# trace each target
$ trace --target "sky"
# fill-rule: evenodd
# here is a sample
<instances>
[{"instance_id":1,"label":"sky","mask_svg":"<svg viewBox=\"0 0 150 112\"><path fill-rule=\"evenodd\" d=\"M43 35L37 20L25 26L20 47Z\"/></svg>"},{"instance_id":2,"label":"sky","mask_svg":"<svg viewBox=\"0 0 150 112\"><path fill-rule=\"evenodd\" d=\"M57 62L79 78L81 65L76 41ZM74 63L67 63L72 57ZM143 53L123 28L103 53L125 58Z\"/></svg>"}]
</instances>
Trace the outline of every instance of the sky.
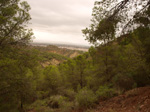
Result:
<instances>
[{"instance_id":1,"label":"sky","mask_svg":"<svg viewBox=\"0 0 150 112\"><path fill-rule=\"evenodd\" d=\"M91 17L92 19L91 13L92 15L92 9L94 5L94 0L26 0L29 4L31 7L30 14L32 18L32 19L30 22L29 27L33 29L34 35L36 38L32 41L34 42L59 43L69 43L83 45L89 45L88 41L87 41L83 35L81 30L89 26L91 22L90 21Z\"/></svg>"}]
</instances>

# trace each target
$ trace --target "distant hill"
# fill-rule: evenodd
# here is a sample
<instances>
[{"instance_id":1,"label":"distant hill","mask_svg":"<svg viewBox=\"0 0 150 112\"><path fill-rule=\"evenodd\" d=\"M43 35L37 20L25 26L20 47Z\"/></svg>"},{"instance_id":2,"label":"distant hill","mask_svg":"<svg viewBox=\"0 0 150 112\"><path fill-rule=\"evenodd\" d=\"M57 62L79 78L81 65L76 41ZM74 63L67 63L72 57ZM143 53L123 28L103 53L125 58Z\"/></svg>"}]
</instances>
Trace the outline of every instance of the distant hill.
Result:
<instances>
[{"instance_id":1,"label":"distant hill","mask_svg":"<svg viewBox=\"0 0 150 112\"><path fill-rule=\"evenodd\" d=\"M73 50L65 48L60 47L53 45L36 44L31 44L29 48L35 49L39 52L38 55L38 56L40 60L41 65L44 67L48 66L49 65L58 65L58 64L63 62L64 61L70 59L68 58L73 58L84 53L86 51L78 50Z\"/></svg>"}]
</instances>

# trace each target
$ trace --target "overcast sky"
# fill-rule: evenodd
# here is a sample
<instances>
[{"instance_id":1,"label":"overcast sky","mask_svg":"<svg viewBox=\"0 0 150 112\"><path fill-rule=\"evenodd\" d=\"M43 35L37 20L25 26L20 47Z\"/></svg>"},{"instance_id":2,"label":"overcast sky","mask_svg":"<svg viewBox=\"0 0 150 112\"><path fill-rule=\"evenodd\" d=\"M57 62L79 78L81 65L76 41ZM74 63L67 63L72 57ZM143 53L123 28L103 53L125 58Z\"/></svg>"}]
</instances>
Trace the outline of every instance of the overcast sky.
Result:
<instances>
[{"instance_id":1,"label":"overcast sky","mask_svg":"<svg viewBox=\"0 0 150 112\"><path fill-rule=\"evenodd\" d=\"M32 28L35 36L34 42L63 42L77 44L88 45L88 43L83 36L81 30L89 26L91 22L90 22L92 11L92 9L94 5L94 0L25 0L30 4L31 8L31 9L30 13L32 18L30 27Z\"/></svg>"}]
</instances>

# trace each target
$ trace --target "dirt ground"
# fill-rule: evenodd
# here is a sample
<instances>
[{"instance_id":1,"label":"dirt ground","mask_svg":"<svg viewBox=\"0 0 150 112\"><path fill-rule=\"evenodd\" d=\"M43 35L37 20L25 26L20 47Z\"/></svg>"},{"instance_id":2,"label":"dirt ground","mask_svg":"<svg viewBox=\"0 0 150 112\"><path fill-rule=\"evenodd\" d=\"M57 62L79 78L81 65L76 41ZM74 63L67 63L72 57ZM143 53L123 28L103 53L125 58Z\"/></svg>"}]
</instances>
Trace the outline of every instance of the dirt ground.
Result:
<instances>
[{"instance_id":1,"label":"dirt ground","mask_svg":"<svg viewBox=\"0 0 150 112\"><path fill-rule=\"evenodd\" d=\"M134 89L127 92L122 95L118 96L108 100L100 102L98 107L94 110L91 112L150 112L150 86L148 87L143 87Z\"/></svg>"}]
</instances>

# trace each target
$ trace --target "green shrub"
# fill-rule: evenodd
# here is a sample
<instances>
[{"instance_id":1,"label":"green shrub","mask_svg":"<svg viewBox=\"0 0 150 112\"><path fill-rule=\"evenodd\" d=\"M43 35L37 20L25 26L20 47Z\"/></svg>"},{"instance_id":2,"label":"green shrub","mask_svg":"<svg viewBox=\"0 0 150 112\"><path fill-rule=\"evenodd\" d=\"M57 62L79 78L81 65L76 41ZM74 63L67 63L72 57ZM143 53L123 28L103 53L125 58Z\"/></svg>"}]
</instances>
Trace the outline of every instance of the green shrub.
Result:
<instances>
[{"instance_id":1,"label":"green shrub","mask_svg":"<svg viewBox=\"0 0 150 112\"><path fill-rule=\"evenodd\" d=\"M93 91L86 88L82 89L77 93L77 94L75 98L75 100L77 104L77 106L82 107L90 107L91 106L96 102L97 98L95 94L94 95Z\"/></svg>"},{"instance_id":2,"label":"green shrub","mask_svg":"<svg viewBox=\"0 0 150 112\"><path fill-rule=\"evenodd\" d=\"M47 104L46 105L46 100L42 99L44 100L36 100L31 106L30 104L30 108L33 108L42 106L46 106Z\"/></svg>"},{"instance_id":3,"label":"green shrub","mask_svg":"<svg viewBox=\"0 0 150 112\"><path fill-rule=\"evenodd\" d=\"M54 95L56 96L51 96L47 103L48 103L48 106L52 108L58 108L62 107L62 106L65 102L66 101L66 97L64 97L60 95Z\"/></svg>"},{"instance_id":4,"label":"green shrub","mask_svg":"<svg viewBox=\"0 0 150 112\"><path fill-rule=\"evenodd\" d=\"M56 96L52 96L49 98L44 99L40 100L36 100L33 104L28 107L27 110L35 110L37 112L70 112L74 106L74 103L73 102L69 102L67 98L63 96L59 95L54 95Z\"/></svg>"},{"instance_id":5,"label":"green shrub","mask_svg":"<svg viewBox=\"0 0 150 112\"><path fill-rule=\"evenodd\" d=\"M37 98L40 99L44 99L48 97L49 95L49 91L37 91Z\"/></svg>"},{"instance_id":6,"label":"green shrub","mask_svg":"<svg viewBox=\"0 0 150 112\"><path fill-rule=\"evenodd\" d=\"M49 107L55 109L53 110L58 110L55 112L70 112L72 109L74 105L73 102L69 102L67 98L63 96L59 95L54 95L56 96L51 96L49 102L48 100L48 105Z\"/></svg>"},{"instance_id":7,"label":"green shrub","mask_svg":"<svg viewBox=\"0 0 150 112\"><path fill-rule=\"evenodd\" d=\"M63 87L63 90L60 90L59 93L60 94L68 98L69 101L74 101L76 93L73 89L64 89Z\"/></svg>"},{"instance_id":8,"label":"green shrub","mask_svg":"<svg viewBox=\"0 0 150 112\"><path fill-rule=\"evenodd\" d=\"M142 87L148 85L150 85L150 77L149 79L150 70L146 68L149 68L145 65L144 65L142 66L141 66L138 68L133 76L133 78L137 85L137 87Z\"/></svg>"},{"instance_id":9,"label":"green shrub","mask_svg":"<svg viewBox=\"0 0 150 112\"><path fill-rule=\"evenodd\" d=\"M37 112L56 112L54 110L50 108L45 106L40 106L42 107L36 107L35 110Z\"/></svg>"},{"instance_id":10,"label":"green shrub","mask_svg":"<svg viewBox=\"0 0 150 112\"><path fill-rule=\"evenodd\" d=\"M104 100L112 97L116 95L116 93L115 89L111 88L110 88L107 86L100 86L98 90L96 92L97 97L100 99Z\"/></svg>"},{"instance_id":11,"label":"green shrub","mask_svg":"<svg viewBox=\"0 0 150 112\"><path fill-rule=\"evenodd\" d=\"M60 112L71 112L74 107L74 102L70 102L66 101L62 104L64 105L61 105L60 111L61 110Z\"/></svg>"},{"instance_id":12,"label":"green shrub","mask_svg":"<svg viewBox=\"0 0 150 112\"><path fill-rule=\"evenodd\" d=\"M132 79L133 78L127 75L117 74L119 75L117 75L113 78L113 82L116 88L122 91L126 91L132 89L134 87L135 83L136 82Z\"/></svg>"},{"instance_id":13,"label":"green shrub","mask_svg":"<svg viewBox=\"0 0 150 112\"><path fill-rule=\"evenodd\" d=\"M37 100L27 108L28 112L30 110L35 110L37 112L53 112L53 108L52 110L51 108L46 105L48 105L47 102L48 99L44 99L42 100Z\"/></svg>"}]
</instances>

